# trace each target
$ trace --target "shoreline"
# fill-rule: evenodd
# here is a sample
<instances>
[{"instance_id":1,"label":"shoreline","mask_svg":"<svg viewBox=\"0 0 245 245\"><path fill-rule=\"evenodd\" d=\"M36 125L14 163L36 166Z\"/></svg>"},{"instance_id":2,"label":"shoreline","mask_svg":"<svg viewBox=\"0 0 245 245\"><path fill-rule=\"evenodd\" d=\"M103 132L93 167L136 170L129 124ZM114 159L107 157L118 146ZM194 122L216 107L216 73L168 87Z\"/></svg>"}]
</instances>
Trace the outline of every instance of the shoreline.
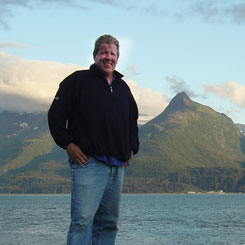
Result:
<instances>
[{"instance_id":1,"label":"shoreline","mask_svg":"<svg viewBox=\"0 0 245 245\"><path fill-rule=\"evenodd\" d=\"M216 192L213 191L209 192L191 192L173 193L122 193L122 195L236 195L245 194L245 193L239 192ZM38 196L36 195L43 196L51 196L53 195L58 196L62 196L66 195L69 196L72 194L68 193L0 193L0 196Z\"/></svg>"}]
</instances>

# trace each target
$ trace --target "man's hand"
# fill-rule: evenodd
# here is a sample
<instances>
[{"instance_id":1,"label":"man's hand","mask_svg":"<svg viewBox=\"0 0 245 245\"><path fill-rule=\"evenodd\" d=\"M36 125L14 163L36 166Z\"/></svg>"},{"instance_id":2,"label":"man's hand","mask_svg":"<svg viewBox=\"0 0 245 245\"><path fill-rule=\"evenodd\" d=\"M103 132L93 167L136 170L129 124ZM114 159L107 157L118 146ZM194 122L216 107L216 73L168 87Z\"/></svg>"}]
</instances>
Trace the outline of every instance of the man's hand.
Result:
<instances>
[{"instance_id":1,"label":"man's hand","mask_svg":"<svg viewBox=\"0 0 245 245\"><path fill-rule=\"evenodd\" d=\"M69 144L66 148L67 153L70 158L76 163L80 165L81 165L87 162L88 160L88 158L86 156L78 146L73 143Z\"/></svg>"},{"instance_id":2,"label":"man's hand","mask_svg":"<svg viewBox=\"0 0 245 245\"><path fill-rule=\"evenodd\" d=\"M130 157L126 162L124 166L124 167L128 167L129 165L133 155L133 151L131 151L131 153Z\"/></svg>"}]
</instances>

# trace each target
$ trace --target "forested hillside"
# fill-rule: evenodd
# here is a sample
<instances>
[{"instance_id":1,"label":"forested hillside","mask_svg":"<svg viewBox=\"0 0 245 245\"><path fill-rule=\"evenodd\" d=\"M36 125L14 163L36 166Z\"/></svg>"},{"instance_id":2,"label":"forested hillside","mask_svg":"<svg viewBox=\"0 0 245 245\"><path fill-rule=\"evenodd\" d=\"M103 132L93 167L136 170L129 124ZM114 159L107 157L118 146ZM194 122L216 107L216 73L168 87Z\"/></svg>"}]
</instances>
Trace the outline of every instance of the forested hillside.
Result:
<instances>
[{"instance_id":1,"label":"forested hillside","mask_svg":"<svg viewBox=\"0 0 245 245\"><path fill-rule=\"evenodd\" d=\"M185 92L175 96L165 110L152 120L140 127L139 131L140 145L140 150L126 170L123 191L129 193L176 192L199 191L213 191L222 190L228 192L245 192L245 143L244 136L241 131L241 125L235 125L232 120L224 114L218 113L211 108L192 101ZM46 113L24 113L2 112L0 116L0 193L66 193L70 192L69 181L69 171L65 151L55 146L48 129Z\"/></svg>"}]
</instances>

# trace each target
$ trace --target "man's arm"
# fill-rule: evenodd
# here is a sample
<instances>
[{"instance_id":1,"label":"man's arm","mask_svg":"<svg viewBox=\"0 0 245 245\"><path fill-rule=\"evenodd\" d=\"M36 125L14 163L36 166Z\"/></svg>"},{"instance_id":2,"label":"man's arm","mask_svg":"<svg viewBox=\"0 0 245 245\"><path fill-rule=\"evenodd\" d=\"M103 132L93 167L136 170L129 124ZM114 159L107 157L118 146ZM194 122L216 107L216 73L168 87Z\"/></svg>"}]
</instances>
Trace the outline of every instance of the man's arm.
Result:
<instances>
[{"instance_id":1,"label":"man's arm","mask_svg":"<svg viewBox=\"0 0 245 245\"><path fill-rule=\"evenodd\" d=\"M131 149L134 155L135 154L138 152L139 148L138 130L138 126L137 122L138 118L138 110L137 105L134 99L132 94L130 92L130 109L129 124L129 128L130 132L129 133Z\"/></svg>"},{"instance_id":2,"label":"man's arm","mask_svg":"<svg viewBox=\"0 0 245 245\"><path fill-rule=\"evenodd\" d=\"M48 112L48 121L50 132L53 138L57 145L65 149L69 144L73 142L73 140L70 132L68 128L67 127L67 123L69 118L69 114L73 108L72 101L73 96L72 95L72 79L71 75L68 77L61 83L57 92L54 99Z\"/></svg>"}]
</instances>

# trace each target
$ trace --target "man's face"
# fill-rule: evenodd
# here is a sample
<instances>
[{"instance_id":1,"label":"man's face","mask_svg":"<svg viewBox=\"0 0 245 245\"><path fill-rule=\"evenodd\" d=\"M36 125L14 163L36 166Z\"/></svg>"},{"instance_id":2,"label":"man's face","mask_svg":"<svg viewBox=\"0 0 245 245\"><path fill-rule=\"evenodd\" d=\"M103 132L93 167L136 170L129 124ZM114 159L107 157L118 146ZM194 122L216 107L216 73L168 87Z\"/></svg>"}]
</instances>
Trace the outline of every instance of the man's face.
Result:
<instances>
[{"instance_id":1,"label":"man's face","mask_svg":"<svg viewBox=\"0 0 245 245\"><path fill-rule=\"evenodd\" d=\"M99 68L102 72L104 72L106 76L108 76L112 75L117 63L118 57L117 52L117 48L115 44L102 43L96 56L94 57L95 63Z\"/></svg>"}]
</instances>

